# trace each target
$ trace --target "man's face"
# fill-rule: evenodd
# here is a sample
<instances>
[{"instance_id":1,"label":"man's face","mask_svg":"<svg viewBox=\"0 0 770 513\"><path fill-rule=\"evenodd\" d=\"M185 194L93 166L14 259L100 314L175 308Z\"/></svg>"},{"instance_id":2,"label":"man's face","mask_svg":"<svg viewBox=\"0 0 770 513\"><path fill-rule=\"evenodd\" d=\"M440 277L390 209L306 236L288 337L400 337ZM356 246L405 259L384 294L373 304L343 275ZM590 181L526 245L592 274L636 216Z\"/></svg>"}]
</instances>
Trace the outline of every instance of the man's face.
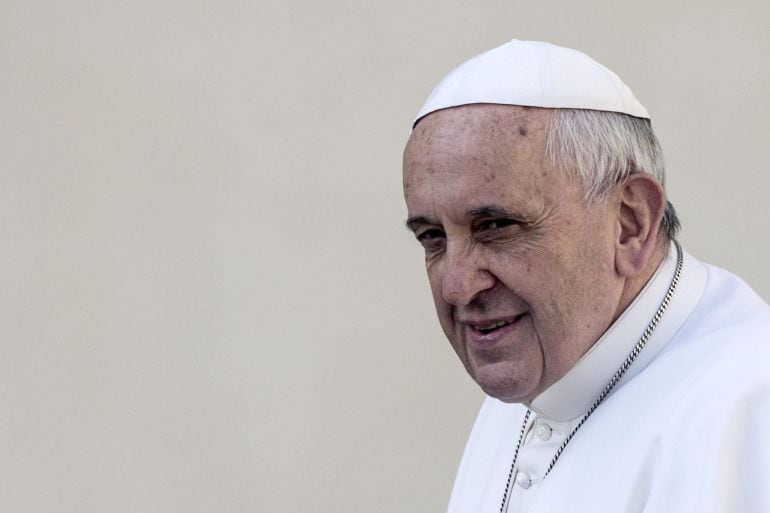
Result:
<instances>
[{"instance_id":1,"label":"man's face","mask_svg":"<svg viewBox=\"0 0 770 513\"><path fill-rule=\"evenodd\" d=\"M433 112L416 126L404 154L404 190L410 226L425 250L427 272L441 326L468 372L487 394L507 402L529 401L563 376L610 325L615 316L623 285L614 268L614 242L619 233L617 201L585 203L581 184L548 166L545 156L546 128L551 110L497 105L472 105Z\"/></svg>"}]
</instances>

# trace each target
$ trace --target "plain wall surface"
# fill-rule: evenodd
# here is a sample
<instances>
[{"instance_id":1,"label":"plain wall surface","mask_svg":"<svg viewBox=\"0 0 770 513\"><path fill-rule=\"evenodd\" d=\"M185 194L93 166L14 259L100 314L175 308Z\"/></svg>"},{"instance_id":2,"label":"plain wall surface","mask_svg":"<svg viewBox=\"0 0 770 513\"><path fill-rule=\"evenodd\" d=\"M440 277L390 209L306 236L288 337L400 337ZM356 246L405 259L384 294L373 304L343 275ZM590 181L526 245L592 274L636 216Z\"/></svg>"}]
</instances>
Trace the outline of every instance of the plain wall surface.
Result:
<instances>
[{"instance_id":1,"label":"plain wall surface","mask_svg":"<svg viewBox=\"0 0 770 513\"><path fill-rule=\"evenodd\" d=\"M681 240L691 254L739 274L768 300L768 191L770 187L770 37L767 2L601 1L368 2L230 1L0 1L0 512L432 512L444 510L461 451L482 397L443 338L434 314L419 247L402 226L406 213L401 194L401 153L413 116L437 81L461 60L513 38L545 40L585 51L620 75L650 112L668 161L668 192L683 221Z\"/></svg>"}]
</instances>

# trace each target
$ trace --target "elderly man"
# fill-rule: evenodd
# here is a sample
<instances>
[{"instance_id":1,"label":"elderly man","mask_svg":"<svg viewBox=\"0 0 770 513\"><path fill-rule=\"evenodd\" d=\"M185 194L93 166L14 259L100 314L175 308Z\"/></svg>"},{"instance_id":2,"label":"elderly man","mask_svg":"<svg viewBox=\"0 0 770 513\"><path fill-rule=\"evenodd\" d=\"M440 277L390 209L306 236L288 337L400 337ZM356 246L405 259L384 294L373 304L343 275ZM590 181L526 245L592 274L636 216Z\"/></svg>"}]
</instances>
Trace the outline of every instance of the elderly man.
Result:
<instances>
[{"instance_id":1,"label":"elderly man","mask_svg":"<svg viewBox=\"0 0 770 513\"><path fill-rule=\"evenodd\" d=\"M487 394L464 453L450 500L450 513L517 512L770 512L770 309L743 281L723 270L701 263L682 250L675 238L679 223L665 193L662 155L645 109L616 75L580 52L544 43L514 41L465 62L440 83L418 115L404 154L404 193L409 215L407 225L424 248L427 272L441 326L468 373Z\"/></svg>"}]
</instances>

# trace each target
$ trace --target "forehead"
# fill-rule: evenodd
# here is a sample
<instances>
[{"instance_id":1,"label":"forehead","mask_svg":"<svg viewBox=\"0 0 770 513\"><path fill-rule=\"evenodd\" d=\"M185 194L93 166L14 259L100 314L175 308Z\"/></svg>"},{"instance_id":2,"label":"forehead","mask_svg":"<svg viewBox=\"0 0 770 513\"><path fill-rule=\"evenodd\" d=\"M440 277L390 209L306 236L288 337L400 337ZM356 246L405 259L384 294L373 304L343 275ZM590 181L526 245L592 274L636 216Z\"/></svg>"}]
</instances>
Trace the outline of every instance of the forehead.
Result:
<instances>
[{"instance_id":1,"label":"forehead","mask_svg":"<svg viewBox=\"0 0 770 513\"><path fill-rule=\"evenodd\" d=\"M416 203L443 201L451 203L475 200L481 201L507 195L522 197L534 194L547 178L548 168L545 164L545 151L546 131L551 111L544 109L484 104L464 106L435 112L420 121L413 131L404 153L404 192L410 211Z\"/></svg>"}]
</instances>

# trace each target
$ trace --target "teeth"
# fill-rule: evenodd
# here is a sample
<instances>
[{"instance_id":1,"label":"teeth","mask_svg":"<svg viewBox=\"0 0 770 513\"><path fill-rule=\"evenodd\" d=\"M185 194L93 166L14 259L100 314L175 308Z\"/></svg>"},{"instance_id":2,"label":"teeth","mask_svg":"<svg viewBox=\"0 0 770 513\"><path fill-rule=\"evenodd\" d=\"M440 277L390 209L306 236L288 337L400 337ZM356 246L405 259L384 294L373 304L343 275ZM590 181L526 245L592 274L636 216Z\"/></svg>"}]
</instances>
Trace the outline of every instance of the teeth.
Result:
<instances>
[{"instance_id":1,"label":"teeth","mask_svg":"<svg viewBox=\"0 0 770 513\"><path fill-rule=\"evenodd\" d=\"M501 327L511 323L510 322L512 321L496 321L487 325L481 326L476 326L477 329L482 330L489 330Z\"/></svg>"}]
</instances>

